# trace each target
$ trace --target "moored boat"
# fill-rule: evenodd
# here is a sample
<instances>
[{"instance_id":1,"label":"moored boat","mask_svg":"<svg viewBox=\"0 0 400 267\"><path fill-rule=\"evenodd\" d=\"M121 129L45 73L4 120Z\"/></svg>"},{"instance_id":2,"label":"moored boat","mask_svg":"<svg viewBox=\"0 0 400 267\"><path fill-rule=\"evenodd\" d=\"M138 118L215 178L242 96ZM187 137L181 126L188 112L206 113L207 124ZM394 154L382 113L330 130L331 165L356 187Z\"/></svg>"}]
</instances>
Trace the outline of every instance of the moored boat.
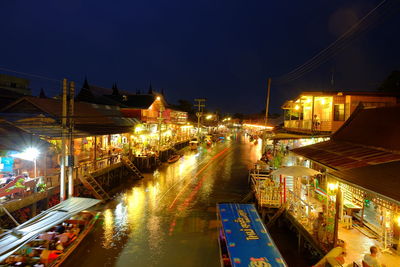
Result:
<instances>
[{"instance_id":1,"label":"moored boat","mask_svg":"<svg viewBox=\"0 0 400 267\"><path fill-rule=\"evenodd\" d=\"M67 258L76 248L92 229L99 217L100 213L88 211L84 211L99 202L99 200L84 198L71 198L41 213L35 217L20 225L15 228L0 235L0 266L32 266L36 265L47 266L58 266L64 262Z\"/></svg>"},{"instance_id":2,"label":"moored boat","mask_svg":"<svg viewBox=\"0 0 400 267\"><path fill-rule=\"evenodd\" d=\"M174 155L173 155L168 159L168 163L173 163L179 160L181 156L182 155L176 154Z\"/></svg>"}]
</instances>

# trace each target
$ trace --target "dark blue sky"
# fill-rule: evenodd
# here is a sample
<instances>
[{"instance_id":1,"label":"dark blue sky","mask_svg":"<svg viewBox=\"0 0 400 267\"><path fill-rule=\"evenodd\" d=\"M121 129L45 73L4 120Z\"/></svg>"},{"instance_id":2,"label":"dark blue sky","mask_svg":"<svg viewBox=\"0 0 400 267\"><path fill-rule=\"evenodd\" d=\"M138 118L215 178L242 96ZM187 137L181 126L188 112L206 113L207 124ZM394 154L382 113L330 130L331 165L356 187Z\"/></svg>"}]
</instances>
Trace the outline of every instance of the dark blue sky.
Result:
<instances>
[{"instance_id":1,"label":"dark blue sky","mask_svg":"<svg viewBox=\"0 0 400 267\"><path fill-rule=\"evenodd\" d=\"M145 0L141 1L46 0L42 1L1 1L0 32L0 66L16 70L59 79L66 77L81 83L86 74L90 83L109 88L113 82L118 82L119 87L134 92L139 89L147 88L150 81L156 89L164 88L169 102L182 98L190 100L197 97L207 97L210 108L218 108L227 112L258 112L264 107L267 76L275 77L290 71L327 46L380 1L360 0L256 1L224 0L178 1ZM302 90L321 90L330 88L331 69L335 68L335 89L346 90L373 90L392 70L400 68L400 39L398 27L400 19L397 13L363 35L336 56L309 74L289 84L279 85L272 83L271 99L272 111L278 111L284 100L294 97ZM59 85L32 78L32 87L36 94L40 86L44 86L47 95L53 95L59 91Z\"/></svg>"}]
</instances>

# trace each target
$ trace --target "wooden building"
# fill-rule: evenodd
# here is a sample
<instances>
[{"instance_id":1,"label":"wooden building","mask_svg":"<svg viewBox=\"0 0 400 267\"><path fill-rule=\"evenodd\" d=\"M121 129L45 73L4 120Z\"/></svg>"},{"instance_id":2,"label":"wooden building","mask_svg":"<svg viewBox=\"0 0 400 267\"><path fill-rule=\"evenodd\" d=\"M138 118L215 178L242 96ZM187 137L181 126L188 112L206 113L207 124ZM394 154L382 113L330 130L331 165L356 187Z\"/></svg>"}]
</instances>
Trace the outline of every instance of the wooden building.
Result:
<instances>
[{"instance_id":1,"label":"wooden building","mask_svg":"<svg viewBox=\"0 0 400 267\"><path fill-rule=\"evenodd\" d=\"M323 92L303 92L295 99L286 101L282 107L284 110L284 129L293 132L299 132L311 134L318 134L322 133L329 134L334 132L341 127L354 111L360 103L366 108L373 108L393 105L398 103L400 95L398 94L378 92Z\"/></svg>"}]
</instances>

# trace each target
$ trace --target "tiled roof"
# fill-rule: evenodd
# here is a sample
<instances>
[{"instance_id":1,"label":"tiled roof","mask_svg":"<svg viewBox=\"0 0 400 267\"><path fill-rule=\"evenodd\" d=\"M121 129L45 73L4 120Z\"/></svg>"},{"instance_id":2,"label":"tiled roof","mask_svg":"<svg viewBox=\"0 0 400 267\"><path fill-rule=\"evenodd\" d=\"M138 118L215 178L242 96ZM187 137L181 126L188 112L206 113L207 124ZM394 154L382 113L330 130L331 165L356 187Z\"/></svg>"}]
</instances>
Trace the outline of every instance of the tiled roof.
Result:
<instances>
[{"instance_id":1,"label":"tiled roof","mask_svg":"<svg viewBox=\"0 0 400 267\"><path fill-rule=\"evenodd\" d=\"M126 95L126 100L123 100L122 103L125 106L129 108L144 109L148 109L153 103L156 99L156 96L152 94L138 94L136 95Z\"/></svg>"}]
</instances>

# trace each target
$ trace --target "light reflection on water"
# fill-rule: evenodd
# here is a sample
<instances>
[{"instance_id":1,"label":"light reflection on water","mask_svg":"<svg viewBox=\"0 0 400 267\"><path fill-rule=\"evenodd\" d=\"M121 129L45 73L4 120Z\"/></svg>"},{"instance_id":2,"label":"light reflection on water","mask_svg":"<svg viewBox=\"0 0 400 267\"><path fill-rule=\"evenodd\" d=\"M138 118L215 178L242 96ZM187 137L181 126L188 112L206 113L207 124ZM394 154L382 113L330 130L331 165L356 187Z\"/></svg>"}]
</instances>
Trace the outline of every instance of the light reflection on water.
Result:
<instances>
[{"instance_id":1,"label":"light reflection on water","mask_svg":"<svg viewBox=\"0 0 400 267\"><path fill-rule=\"evenodd\" d=\"M106 209L103 214L104 218L104 222L103 226L104 230L104 234L103 247L107 249L111 248L113 246L113 242L114 222L113 214L111 210L110 209Z\"/></svg>"},{"instance_id":2,"label":"light reflection on water","mask_svg":"<svg viewBox=\"0 0 400 267\"><path fill-rule=\"evenodd\" d=\"M191 255L195 256L203 253L212 253L214 259L218 254L214 242L209 244L203 240L214 239L215 229L209 229L210 219L214 218L214 212L204 211L209 206L215 206L216 193L225 195L224 191L229 189L224 187L231 183L232 177L239 174L234 172L239 155L231 149L223 151L228 145L219 143L216 147L201 149L197 152L188 151L178 162L165 166L151 175L147 174L138 184L115 199L116 206L105 210L102 237L102 248L108 250L112 248L119 252L115 257L114 266L137 266L138 261L148 266L163 266L165 260L173 262L180 262L180 257L187 258ZM190 244L191 236L195 237L195 244ZM178 194L176 205L170 206ZM180 251L175 252L175 248L180 247ZM181 251L185 251L184 255L180 255ZM222 150L221 155L215 158ZM187 246L181 245L189 242ZM211 262L208 258L205 262Z\"/></svg>"}]
</instances>

